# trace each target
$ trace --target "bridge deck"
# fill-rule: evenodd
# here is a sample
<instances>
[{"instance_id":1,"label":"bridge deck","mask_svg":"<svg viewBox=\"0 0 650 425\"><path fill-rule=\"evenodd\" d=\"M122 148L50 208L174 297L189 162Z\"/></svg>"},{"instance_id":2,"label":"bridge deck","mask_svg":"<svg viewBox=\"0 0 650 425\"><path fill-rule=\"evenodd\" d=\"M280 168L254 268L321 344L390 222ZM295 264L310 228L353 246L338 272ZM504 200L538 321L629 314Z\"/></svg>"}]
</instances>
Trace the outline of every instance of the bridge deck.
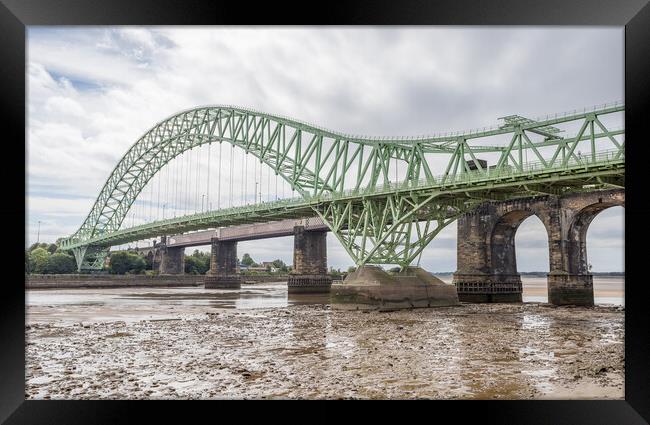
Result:
<instances>
[{"instance_id":1,"label":"bridge deck","mask_svg":"<svg viewBox=\"0 0 650 425\"><path fill-rule=\"evenodd\" d=\"M215 237L223 241L241 241L271 238L286 236L292 236L294 233L294 227L300 225L304 226L306 230L330 230L319 216L296 220L292 219L272 222L236 226L224 228L214 229L170 236L167 240L167 247L189 247L207 245L211 243L211 239Z\"/></svg>"},{"instance_id":2,"label":"bridge deck","mask_svg":"<svg viewBox=\"0 0 650 425\"><path fill-rule=\"evenodd\" d=\"M570 163L566 166L550 168L536 168L533 163L525 170L498 170L492 173L488 170L484 172L469 172L449 179L439 178L402 183L396 183L335 193L326 193L314 198L291 199L224 209L163 220L116 231L110 234L96 236L88 240L82 241L66 240L64 248L68 249L87 245L110 246L157 237L161 235L171 235L192 231L254 223L264 223L309 217L314 217L314 207L330 203L349 200L360 203L367 198L379 198L396 193L408 193L420 196L437 194L437 200L460 202L479 199L504 199L531 196L531 187L541 188L539 193L552 193L569 188L580 192L586 184L592 186L591 190L597 189L600 184L596 179L600 177L624 178L625 159L614 151L606 151L598 154L593 162L588 159L581 163Z\"/></svg>"}]
</instances>

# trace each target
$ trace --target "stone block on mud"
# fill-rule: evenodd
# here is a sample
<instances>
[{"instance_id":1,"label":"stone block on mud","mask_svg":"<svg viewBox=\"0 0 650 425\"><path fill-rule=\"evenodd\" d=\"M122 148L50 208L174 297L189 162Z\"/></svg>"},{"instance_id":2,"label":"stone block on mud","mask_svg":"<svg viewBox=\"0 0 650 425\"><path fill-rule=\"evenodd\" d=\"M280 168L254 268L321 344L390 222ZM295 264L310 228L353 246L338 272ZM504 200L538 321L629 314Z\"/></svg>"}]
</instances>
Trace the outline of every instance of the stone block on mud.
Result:
<instances>
[{"instance_id":1,"label":"stone block on mud","mask_svg":"<svg viewBox=\"0 0 650 425\"><path fill-rule=\"evenodd\" d=\"M287 281L288 293L329 293L332 284L332 280L331 276L324 274L315 275L297 274L290 274Z\"/></svg>"},{"instance_id":2,"label":"stone block on mud","mask_svg":"<svg viewBox=\"0 0 650 425\"><path fill-rule=\"evenodd\" d=\"M363 310L370 309L383 311L414 308L444 306L454 306L460 304L455 286L444 282L418 267L409 267L397 274L390 274L375 266L362 266L348 276L342 284L332 284L330 302L333 309L344 309Z\"/></svg>"},{"instance_id":3,"label":"stone block on mud","mask_svg":"<svg viewBox=\"0 0 650 425\"><path fill-rule=\"evenodd\" d=\"M455 272L452 283L456 286L460 302L485 303L502 303L511 302L518 303L522 302L522 282L519 274L500 275L481 273L467 273Z\"/></svg>"}]
</instances>

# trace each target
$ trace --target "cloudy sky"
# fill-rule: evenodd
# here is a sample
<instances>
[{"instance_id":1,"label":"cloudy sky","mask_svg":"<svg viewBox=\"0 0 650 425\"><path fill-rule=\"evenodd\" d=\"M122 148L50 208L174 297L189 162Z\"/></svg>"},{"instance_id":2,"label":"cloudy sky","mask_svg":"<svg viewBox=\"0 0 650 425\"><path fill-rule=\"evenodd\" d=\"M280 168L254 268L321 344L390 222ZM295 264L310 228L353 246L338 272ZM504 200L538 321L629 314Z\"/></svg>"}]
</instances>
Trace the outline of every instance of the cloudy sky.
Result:
<instances>
[{"instance_id":1,"label":"cloudy sky","mask_svg":"<svg viewBox=\"0 0 650 425\"><path fill-rule=\"evenodd\" d=\"M50 242L74 232L84 220L106 179L128 148L154 124L179 111L200 105L233 104L284 115L348 133L376 135L417 135L495 125L498 117L514 114L534 117L623 99L624 32L622 27L541 28L393 27L336 28L94 27L29 27L28 32L28 130L27 243ZM623 271L623 209L617 206L602 213L593 221L588 234L589 259L595 271ZM548 253L544 227L535 216L523 222L516 236L518 270L522 271L548 271ZM456 267L456 225L447 227L423 253L421 265L432 271L453 271ZM240 244L239 252L249 252L258 261L280 258L292 263L292 237ZM328 236L329 265L346 269L352 262L333 236Z\"/></svg>"}]
</instances>

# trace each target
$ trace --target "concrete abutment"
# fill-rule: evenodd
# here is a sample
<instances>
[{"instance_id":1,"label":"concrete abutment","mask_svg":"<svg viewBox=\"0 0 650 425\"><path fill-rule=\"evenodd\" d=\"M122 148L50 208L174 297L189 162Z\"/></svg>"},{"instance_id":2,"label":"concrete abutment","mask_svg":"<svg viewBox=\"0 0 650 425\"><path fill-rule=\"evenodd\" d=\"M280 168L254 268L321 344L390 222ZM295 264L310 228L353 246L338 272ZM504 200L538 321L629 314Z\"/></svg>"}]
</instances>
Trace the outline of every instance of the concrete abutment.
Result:
<instances>
[{"instance_id":1,"label":"concrete abutment","mask_svg":"<svg viewBox=\"0 0 650 425\"><path fill-rule=\"evenodd\" d=\"M355 272L348 275L343 283L332 285L330 300L333 309L356 310L375 310L386 311L402 309L431 307L455 306L460 304L455 286L444 282L419 267L408 267L398 273L388 273L377 266L364 265L359 267Z\"/></svg>"}]
</instances>

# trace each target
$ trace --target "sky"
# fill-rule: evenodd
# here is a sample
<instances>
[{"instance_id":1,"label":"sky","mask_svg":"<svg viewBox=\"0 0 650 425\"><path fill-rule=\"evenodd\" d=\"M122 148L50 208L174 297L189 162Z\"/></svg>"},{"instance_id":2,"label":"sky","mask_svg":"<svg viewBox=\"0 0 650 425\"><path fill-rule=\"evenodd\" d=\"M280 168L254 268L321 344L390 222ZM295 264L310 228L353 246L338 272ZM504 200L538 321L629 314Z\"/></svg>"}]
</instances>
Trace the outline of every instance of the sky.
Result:
<instances>
[{"instance_id":1,"label":"sky","mask_svg":"<svg viewBox=\"0 0 650 425\"><path fill-rule=\"evenodd\" d=\"M624 100L624 27L282 27L29 27L27 41L28 122L26 246L36 241L50 242L73 233L84 220L111 171L133 143L152 126L179 111L201 105L230 104L288 116L346 133L376 135L419 135L496 125L499 117L515 114L531 117ZM624 210L617 206L601 213L592 223L587 235L589 260L595 271L624 271ZM548 247L543 224L533 215L522 224L516 234L518 271L548 271ZM419 264L431 272L456 270L456 225L452 222L424 251ZM238 244L239 256L247 252L258 262L278 258L292 264L293 239L289 237ZM345 270L353 262L332 234L328 235L328 265ZM253 195L252 180L244 172L234 185ZM206 168L205 149L197 154L197 175ZM238 152L223 152L224 168L233 164ZM194 208L198 207L206 188L196 188ZM273 183L262 175L258 180L272 190ZM208 154L215 162L216 149ZM132 224L139 221L134 209ZM150 189L152 196L156 189L154 180ZM192 166L190 154L185 167ZM169 209L161 214L178 213Z\"/></svg>"}]
</instances>

